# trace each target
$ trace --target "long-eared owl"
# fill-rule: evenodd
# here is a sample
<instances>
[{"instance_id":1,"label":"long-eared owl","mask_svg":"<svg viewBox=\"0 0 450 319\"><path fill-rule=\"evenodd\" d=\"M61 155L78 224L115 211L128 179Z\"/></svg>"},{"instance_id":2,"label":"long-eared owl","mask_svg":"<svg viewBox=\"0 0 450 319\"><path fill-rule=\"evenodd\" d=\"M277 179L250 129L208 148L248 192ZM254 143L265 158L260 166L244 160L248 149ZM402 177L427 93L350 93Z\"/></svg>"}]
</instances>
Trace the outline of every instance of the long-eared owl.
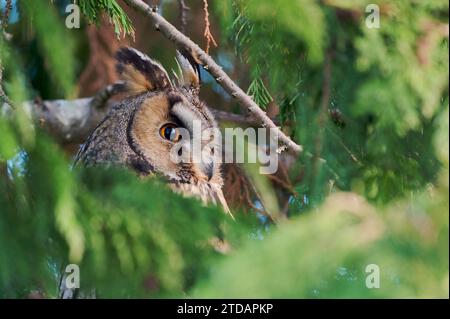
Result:
<instances>
[{"instance_id":1,"label":"long-eared owl","mask_svg":"<svg viewBox=\"0 0 450 319\"><path fill-rule=\"evenodd\" d=\"M230 212L221 190L223 183L220 160L221 152L217 124L210 110L199 98L200 82L199 66L189 54L177 52L177 61L180 68L180 74L172 80L162 65L133 48L122 48L117 53L117 70L125 85L127 97L113 107L90 135L77 154L74 164L81 163L88 166L97 165L114 165L125 166L144 176L156 174L163 176L172 189L185 195L199 197L204 203L214 203L222 205L225 211ZM195 155L191 147L193 140L200 141L202 157L199 161L192 160ZM195 131L194 122L199 123L200 133ZM182 160L176 161L172 159L174 152Z\"/></svg>"}]
</instances>

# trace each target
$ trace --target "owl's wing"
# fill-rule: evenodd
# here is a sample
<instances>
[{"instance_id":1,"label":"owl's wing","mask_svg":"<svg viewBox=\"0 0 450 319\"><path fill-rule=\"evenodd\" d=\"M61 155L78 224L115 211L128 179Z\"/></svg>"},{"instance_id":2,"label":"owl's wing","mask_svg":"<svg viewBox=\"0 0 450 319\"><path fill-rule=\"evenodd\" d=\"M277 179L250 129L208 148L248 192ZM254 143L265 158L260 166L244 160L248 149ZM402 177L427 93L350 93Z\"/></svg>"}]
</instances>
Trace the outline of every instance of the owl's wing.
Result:
<instances>
[{"instance_id":1,"label":"owl's wing","mask_svg":"<svg viewBox=\"0 0 450 319\"><path fill-rule=\"evenodd\" d=\"M108 118L106 116L95 128L91 133L87 139L84 144L81 145L75 157L72 167L76 167L79 163L85 164L83 165L89 164L89 160L88 151L93 143L92 142L96 140L96 136L98 135L97 130L100 127L106 122Z\"/></svg>"}]
</instances>

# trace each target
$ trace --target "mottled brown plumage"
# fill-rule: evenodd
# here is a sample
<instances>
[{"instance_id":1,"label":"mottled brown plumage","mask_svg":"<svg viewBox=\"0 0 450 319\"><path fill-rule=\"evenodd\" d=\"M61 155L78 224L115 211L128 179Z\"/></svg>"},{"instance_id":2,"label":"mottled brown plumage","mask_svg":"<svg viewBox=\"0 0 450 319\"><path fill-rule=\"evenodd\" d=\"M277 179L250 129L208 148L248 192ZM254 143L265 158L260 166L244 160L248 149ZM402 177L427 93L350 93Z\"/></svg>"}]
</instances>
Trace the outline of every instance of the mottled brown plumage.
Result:
<instances>
[{"instance_id":1,"label":"mottled brown plumage","mask_svg":"<svg viewBox=\"0 0 450 319\"><path fill-rule=\"evenodd\" d=\"M157 174L164 176L172 189L185 195L200 197L204 203L220 203L228 213L229 211L222 192L223 181L221 174L219 138L211 129L216 129L217 125L207 106L199 100L198 94L200 86L199 70L193 59L177 52L177 58L181 72L176 81L172 82L166 71L160 64L137 50L123 47L117 54L117 69L127 88L128 97L112 108L91 134L77 155L75 162L87 165L116 165L129 167L142 176ZM205 159L197 163L192 161L192 154L184 148L174 149L177 141L188 142L183 135L176 135L183 129L188 130L191 139L197 137L193 135L193 120L200 121L203 135L201 139L202 150L205 154ZM175 152L186 157L178 164L171 159L170 154Z\"/></svg>"}]
</instances>

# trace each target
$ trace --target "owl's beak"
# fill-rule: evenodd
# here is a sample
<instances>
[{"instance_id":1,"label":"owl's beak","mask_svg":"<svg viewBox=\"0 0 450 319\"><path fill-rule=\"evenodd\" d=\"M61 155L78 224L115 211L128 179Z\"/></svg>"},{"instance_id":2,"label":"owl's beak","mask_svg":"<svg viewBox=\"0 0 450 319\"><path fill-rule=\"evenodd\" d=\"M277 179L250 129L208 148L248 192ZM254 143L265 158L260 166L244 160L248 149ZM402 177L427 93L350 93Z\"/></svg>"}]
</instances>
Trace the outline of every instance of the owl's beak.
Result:
<instances>
[{"instance_id":1,"label":"owl's beak","mask_svg":"<svg viewBox=\"0 0 450 319\"><path fill-rule=\"evenodd\" d=\"M199 158L198 164L198 168L200 169L203 174L205 179L209 182L212 178L214 174L215 168L215 161L217 161L217 158L215 158L214 153L214 148L204 147L201 154L201 158Z\"/></svg>"}]
</instances>

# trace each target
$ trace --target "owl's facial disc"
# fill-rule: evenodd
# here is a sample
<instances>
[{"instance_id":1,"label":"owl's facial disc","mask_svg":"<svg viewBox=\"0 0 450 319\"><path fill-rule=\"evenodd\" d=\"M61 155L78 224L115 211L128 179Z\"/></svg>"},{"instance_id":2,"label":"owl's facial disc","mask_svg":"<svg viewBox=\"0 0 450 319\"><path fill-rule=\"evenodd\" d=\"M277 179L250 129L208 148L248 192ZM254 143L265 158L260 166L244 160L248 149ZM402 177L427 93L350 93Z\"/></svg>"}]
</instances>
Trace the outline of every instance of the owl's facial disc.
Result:
<instances>
[{"instance_id":1,"label":"owl's facial disc","mask_svg":"<svg viewBox=\"0 0 450 319\"><path fill-rule=\"evenodd\" d=\"M215 150L218 146L217 140L220 133L215 127L214 122L209 113L203 112L203 110L194 106L185 100L181 100L173 105L171 109L172 116L177 119L181 126L181 136L179 144L173 148L172 154L177 154L180 158L180 148L182 152L180 159L182 163L190 163L193 170L196 170L196 175L208 181L210 181L216 172L218 159L216 155L221 153Z\"/></svg>"},{"instance_id":2,"label":"owl's facial disc","mask_svg":"<svg viewBox=\"0 0 450 319\"><path fill-rule=\"evenodd\" d=\"M208 111L201 105L195 105L182 96L175 98L168 92L148 96L139 107L135 113L130 132L132 147L137 153L142 155L155 170L175 180L182 180L189 183L200 180L221 183L220 170L220 165L217 165L217 154L220 158L221 152L218 148L219 133L215 132L216 126L214 120Z\"/></svg>"}]
</instances>

